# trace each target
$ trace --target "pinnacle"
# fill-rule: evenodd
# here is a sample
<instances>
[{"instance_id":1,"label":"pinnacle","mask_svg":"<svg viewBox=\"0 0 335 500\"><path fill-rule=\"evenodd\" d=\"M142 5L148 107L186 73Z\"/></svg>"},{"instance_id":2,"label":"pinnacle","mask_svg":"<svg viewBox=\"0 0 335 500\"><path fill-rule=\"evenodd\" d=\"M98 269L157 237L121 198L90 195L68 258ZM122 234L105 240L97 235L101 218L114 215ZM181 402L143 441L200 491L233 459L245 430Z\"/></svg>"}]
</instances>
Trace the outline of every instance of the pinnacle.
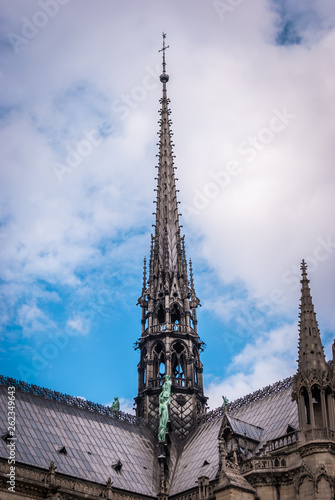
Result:
<instances>
[{"instance_id":1,"label":"pinnacle","mask_svg":"<svg viewBox=\"0 0 335 500\"><path fill-rule=\"evenodd\" d=\"M299 331L299 358L298 362L299 366L299 371L304 371L312 368L320 370L326 368L326 362L319 329L313 304L309 286L309 281L307 275L307 265L303 259L301 266L302 275L301 284L302 284L301 291Z\"/></svg>"}]
</instances>

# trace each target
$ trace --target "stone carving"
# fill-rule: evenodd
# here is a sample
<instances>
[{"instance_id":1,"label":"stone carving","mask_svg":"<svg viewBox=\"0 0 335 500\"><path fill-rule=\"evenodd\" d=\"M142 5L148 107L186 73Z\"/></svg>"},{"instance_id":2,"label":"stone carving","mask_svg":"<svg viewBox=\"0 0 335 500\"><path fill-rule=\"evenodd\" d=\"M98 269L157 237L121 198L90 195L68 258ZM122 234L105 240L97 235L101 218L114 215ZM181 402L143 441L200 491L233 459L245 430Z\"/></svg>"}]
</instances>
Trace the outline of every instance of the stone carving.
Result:
<instances>
[{"instance_id":1,"label":"stone carving","mask_svg":"<svg viewBox=\"0 0 335 500\"><path fill-rule=\"evenodd\" d=\"M106 498L107 500L111 500L113 496L113 493L112 488L113 482L111 481L111 477L108 477L106 484L106 487L104 491L103 492L103 498Z\"/></svg>"},{"instance_id":2,"label":"stone carving","mask_svg":"<svg viewBox=\"0 0 335 500\"><path fill-rule=\"evenodd\" d=\"M57 467L55 467L54 461L51 461L50 464L49 469L44 481L46 484L52 487L55 485L55 474Z\"/></svg>"},{"instance_id":3,"label":"stone carving","mask_svg":"<svg viewBox=\"0 0 335 500\"><path fill-rule=\"evenodd\" d=\"M162 390L159 397L159 413L160 419L158 435L158 441L165 441L166 435L166 431L168 419L168 407L171 401L171 387L172 383L169 375L165 375L165 381L162 387Z\"/></svg>"}]
</instances>

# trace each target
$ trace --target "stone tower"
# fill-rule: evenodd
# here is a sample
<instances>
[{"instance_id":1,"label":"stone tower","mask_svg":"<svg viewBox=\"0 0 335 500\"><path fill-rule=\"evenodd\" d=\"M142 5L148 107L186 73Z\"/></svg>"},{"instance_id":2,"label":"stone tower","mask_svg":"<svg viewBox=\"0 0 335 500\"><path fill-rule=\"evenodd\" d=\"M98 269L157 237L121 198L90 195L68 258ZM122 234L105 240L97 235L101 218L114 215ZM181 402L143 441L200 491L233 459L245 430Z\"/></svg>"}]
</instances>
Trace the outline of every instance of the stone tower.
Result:
<instances>
[{"instance_id":1,"label":"stone tower","mask_svg":"<svg viewBox=\"0 0 335 500\"><path fill-rule=\"evenodd\" d=\"M181 237L178 208L171 126L169 102L167 95L167 84L170 78L166 72L165 53L165 35L163 35L163 71L160 77L162 92L159 126L159 143L156 207L155 233L152 237L147 281L147 264L145 259L142 294L138 302L142 309L142 333L136 347L140 350L140 361L138 365L138 395L135 400L137 405L137 416L144 418L152 429L158 429L159 396L165 375L170 375L172 382L170 413L170 427L181 440L189 433L196 421L197 415L205 412L206 400L203 393L202 364L199 357L203 346L197 333L197 321L196 310L200 303L195 293L191 260L187 266L184 242L184 236Z\"/></svg>"},{"instance_id":2,"label":"stone tower","mask_svg":"<svg viewBox=\"0 0 335 500\"><path fill-rule=\"evenodd\" d=\"M299 429L305 433L306 440L318 437L327 437L330 430L335 431L335 402L334 397L335 391L334 368L326 361L316 318L307 276L307 264L302 260L301 268L302 272L299 332L299 348L298 371L294 378L293 398L297 401L299 418Z\"/></svg>"}]
</instances>

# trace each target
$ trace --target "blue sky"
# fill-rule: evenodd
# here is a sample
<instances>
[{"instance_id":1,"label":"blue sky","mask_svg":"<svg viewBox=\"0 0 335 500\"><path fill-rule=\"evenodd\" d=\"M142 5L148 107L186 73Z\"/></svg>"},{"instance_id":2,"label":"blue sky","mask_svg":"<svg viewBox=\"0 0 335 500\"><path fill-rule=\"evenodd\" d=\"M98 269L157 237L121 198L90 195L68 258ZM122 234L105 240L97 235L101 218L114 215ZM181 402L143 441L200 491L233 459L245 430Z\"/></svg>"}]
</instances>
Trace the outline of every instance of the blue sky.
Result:
<instances>
[{"instance_id":1,"label":"blue sky","mask_svg":"<svg viewBox=\"0 0 335 500\"><path fill-rule=\"evenodd\" d=\"M220 405L222 393L231 400L296 372L300 261L307 259L313 298L328 360L331 355L335 327L334 298L335 241L334 224L334 92L335 8L332 1L178 1L41 0L28 2L16 0L1 7L0 134L2 157L0 172L0 249L1 374L105 404L120 396L122 410L130 410L137 391L138 353L132 347L140 335L140 311L136 304L141 291L143 258L149 251L155 185L161 61L159 53L162 29L167 33L167 59L180 205L187 254L193 261L196 290L202 304L199 314L199 334L207 346L203 354L205 388L211 408Z\"/></svg>"}]
</instances>

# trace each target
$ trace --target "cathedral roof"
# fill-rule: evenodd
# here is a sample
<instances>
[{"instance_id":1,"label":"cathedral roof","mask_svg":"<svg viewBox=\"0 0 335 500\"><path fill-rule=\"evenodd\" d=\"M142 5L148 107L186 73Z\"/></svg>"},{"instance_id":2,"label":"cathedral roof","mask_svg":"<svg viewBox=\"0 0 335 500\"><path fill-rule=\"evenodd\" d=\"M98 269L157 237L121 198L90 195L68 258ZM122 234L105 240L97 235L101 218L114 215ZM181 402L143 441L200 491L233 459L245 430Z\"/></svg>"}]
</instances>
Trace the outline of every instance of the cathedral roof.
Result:
<instances>
[{"instance_id":1,"label":"cathedral roof","mask_svg":"<svg viewBox=\"0 0 335 500\"><path fill-rule=\"evenodd\" d=\"M0 441L0 456L7 459L8 453L5 436L8 427L7 416L7 386L16 386L16 462L48 470L50 462L54 461L58 473L103 485L111 477L113 488L136 493L148 497L156 497L158 472L157 453L154 434L139 418L119 412L113 412L110 407L99 405L5 377L0 377L0 431L3 437ZM297 404L292 399L293 376L229 403L225 409L219 408L208 413L184 442L175 448L174 466L170 479L170 497L195 488L199 477L205 476L211 481L217 478L219 467L219 439L224 423L228 424L235 435L247 438L255 442L254 455L261 456L272 449L278 449L286 444L280 444L279 439L299 428Z\"/></svg>"},{"instance_id":2,"label":"cathedral roof","mask_svg":"<svg viewBox=\"0 0 335 500\"><path fill-rule=\"evenodd\" d=\"M5 377L0 377L0 432L5 435L7 428L7 386L16 386L16 425L17 433L16 452L17 462L48 470L51 461L55 462L58 473L105 485L107 480L111 476L114 488L138 493L148 497L157 495L157 453L154 434L140 419L120 412L114 412L109 408ZM286 434L288 426L298 428L297 405L291 398L293 378L289 378L229 403L226 412L220 408L208 413L205 422L200 423L178 451L175 460L175 466L170 483L170 496L194 488L199 477L205 476L214 481L219 467L218 440L224 416L226 415L234 433L244 435L257 442L257 452L268 442ZM0 442L0 456L7 457L8 452L6 443L3 438Z\"/></svg>"},{"instance_id":3,"label":"cathedral roof","mask_svg":"<svg viewBox=\"0 0 335 500\"><path fill-rule=\"evenodd\" d=\"M194 488L199 477L206 476L211 480L215 479L219 465L218 442L218 437L221 425L221 417L217 419L207 422L197 427L195 431L186 442L179 456L171 483L170 492L170 496Z\"/></svg>"},{"instance_id":4,"label":"cathedral roof","mask_svg":"<svg viewBox=\"0 0 335 500\"><path fill-rule=\"evenodd\" d=\"M283 387L280 391L268 394L264 391L264 396L255 401L236 410L232 410L231 416L240 421L246 422L254 428L260 428L264 430L259 435L260 445L264 445L268 441L273 440L286 434L288 426L295 429L298 429L298 409L295 401L292 401L292 390L293 378L287 379L287 387ZM248 437L253 438L254 434L249 434Z\"/></svg>"},{"instance_id":5,"label":"cathedral roof","mask_svg":"<svg viewBox=\"0 0 335 500\"><path fill-rule=\"evenodd\" d=\"M131 422L131 417L126 421L127 416L120 411L120 419L107 414L106 406L104 415L98 408L89 410L87 405L79 406L78 398L71 398L54 392L41 389L41 395L37 395L39 388L30 386L27 393L16 389L15 407L16 421L16 462L22 463L48 470L51 461L54 461L58 473L105 485L110 476L114 488L134 492L146 496L157 496L157 485L155 481L155 447L152 432L147 428ZM0 388L0 424L1 434L5 435L8 427L7 414L8 385L20 385L13 380L2 378ZM0 439L0 456L9 458L5 439ZM58 394L60 400L56 400Z\"/></svg>"},{"instance_id":6,"label":"cathedral roof","mask_svg":"<svg viewBox=\"0 0 335 500\"><path fill-rule=\"evenodd\" d=\"M286 435L289 427L298 429L298 417L297 404L291 399L293 376L285 380L264 388L228 404L227 414L221 407L206 415L206 421L198 426L194 432L186 441L179 456L171 484L171 496L195 487L197 479L201 476L206 476L211 480L215 479L219 466L218 440L223 418L226 416L234 434L248 437L258 443L255 451L260 452L267 442Z\"/></svg>"}]
</instances>

